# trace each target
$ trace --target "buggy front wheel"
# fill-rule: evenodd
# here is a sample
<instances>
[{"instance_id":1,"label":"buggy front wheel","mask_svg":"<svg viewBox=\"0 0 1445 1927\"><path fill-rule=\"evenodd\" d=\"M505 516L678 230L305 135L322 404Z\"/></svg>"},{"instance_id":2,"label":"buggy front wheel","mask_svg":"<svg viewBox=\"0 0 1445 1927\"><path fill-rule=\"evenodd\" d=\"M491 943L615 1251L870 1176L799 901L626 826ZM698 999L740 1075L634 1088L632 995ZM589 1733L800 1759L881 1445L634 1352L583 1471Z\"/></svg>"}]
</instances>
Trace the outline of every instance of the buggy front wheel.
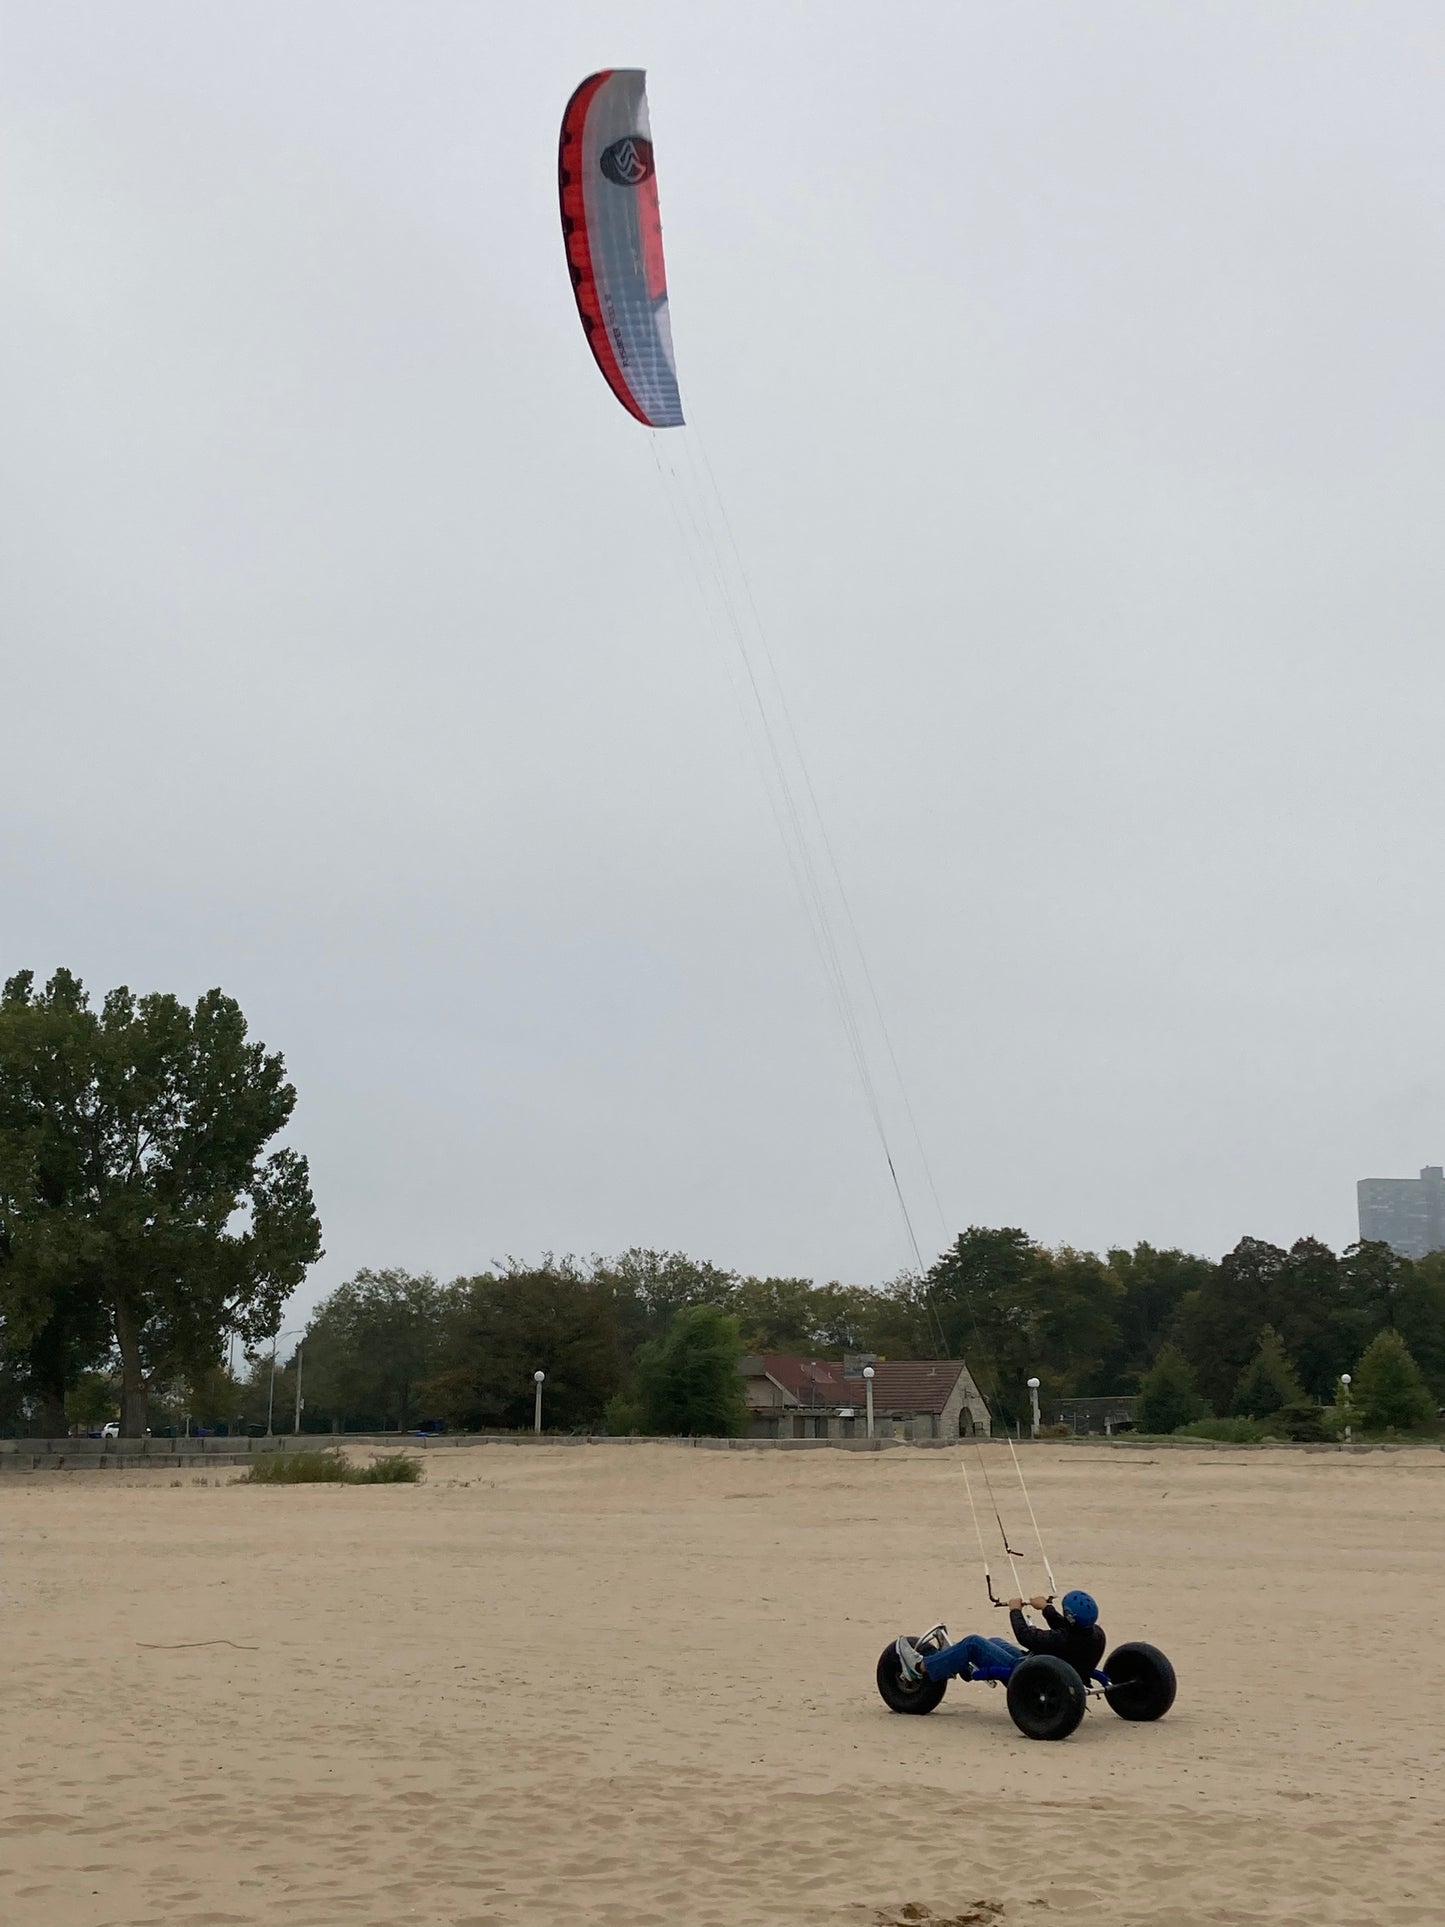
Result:
<instances>
[{"instance_id":1,"label":"buggy front wheel","mask_svg":"<svg viewBox=\"0 0 1445 1927\"><path fill-rule=\"evenodd\" d=\"M895 1645L890 1643L879 1657L876 1670L876 1681L880 1695L892 1712L903 1714L926 1714L935 1710L945 1695L948 1681L936 1681L925 1675L911 1681L906 1676Z\"/></svg>"}]
</instances>

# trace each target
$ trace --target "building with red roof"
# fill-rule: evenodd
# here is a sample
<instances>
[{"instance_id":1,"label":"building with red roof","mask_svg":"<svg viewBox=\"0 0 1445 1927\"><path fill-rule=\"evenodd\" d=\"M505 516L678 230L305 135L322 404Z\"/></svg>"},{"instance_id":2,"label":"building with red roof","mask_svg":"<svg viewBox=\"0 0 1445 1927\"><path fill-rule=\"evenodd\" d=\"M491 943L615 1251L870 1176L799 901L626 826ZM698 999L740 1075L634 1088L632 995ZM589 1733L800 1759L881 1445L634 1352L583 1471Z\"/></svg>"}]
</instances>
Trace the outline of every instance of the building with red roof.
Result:
<instances>
[{"instance_id":1,"label":"building with red roof","mask_svg":"<svg viewBox=\"0 0 1445 1927\"><path fill-rule=\"evenodd\" d=\"M875 1435L941 1439L990 1434L989 1409L964 1361L957 1360L890 1360L854 1353L841 1360L766 1354L743 1359L752 1436L793 1438L865 1436L868 1391L862 1368L871 1364Z\"/></svg>"}]
</instances>

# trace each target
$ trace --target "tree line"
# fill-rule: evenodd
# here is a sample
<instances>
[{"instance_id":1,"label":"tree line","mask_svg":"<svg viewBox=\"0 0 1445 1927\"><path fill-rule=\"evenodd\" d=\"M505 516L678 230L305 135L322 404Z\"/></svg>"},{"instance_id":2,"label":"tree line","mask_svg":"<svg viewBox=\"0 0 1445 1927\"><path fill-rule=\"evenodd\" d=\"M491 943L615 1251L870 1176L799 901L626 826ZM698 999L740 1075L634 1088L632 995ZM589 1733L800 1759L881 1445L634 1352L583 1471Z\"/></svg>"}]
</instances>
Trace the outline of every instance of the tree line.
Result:
<instances>
[{"instance_id":1,"label":"tree line","mask_svg":"<svg viewBox=\"0 0 1445 1927\"><path fill-rule=\"evenodd\" d=\"M1267 1326L1283 1364L1286 1398L1333 1404L1341 1373L1354 1369L1380 1333L1391 1332L1414 1359L1435 1402L1445 1400L1445 1252L1414 1264L1380 1244L1355 1245L1338 1255L1314 1238L1284 1248L1246 1237L1219 1262L1146 1244L1099 1254L1044 1247L1016 1228L966 1230L923 1278L906 1274L872 1288L786 1277L744 1276L682 1254L635 1249L616 1257L507 1266L447 1283L397 1270L360 1272L317 1307L303 1342L308 1423L404 1427L430 1419L458 1428L525 1426L531 1422L533 1369L545 1369L547 1422L560 1428L670 1429L647 1422L659 1348L689 1309L708 1307L729 1323L737 1352L966 1359L998 1421L1028 1421L1027 1378L1040 1377L1043 1400L1142 1391L1164 1358L1184 1368L1188 1407L1176 1422L1232 1413Z\"/></svg>"},{"instance_id":2,"label":"tree line","mask_svg":"<svg viewBox=\"0 0 1445 1927\"><path fill-rule=\"evenodd\" d=\"M1028 1422L1027 1377L1040 1377L1044 1404L1067 1397L1142 1392L1141 1424L1165 1431L1206 1418L1257 1420L1288 1407L1334 1405L1342 1372L1355 1371L1383 1333L1417 1366L1430 1408L1388 1422L1414 1423L1445 1399L1445 1253L1413 1263L1381 1245L1355 1245L1338 1255L1313 1238L1285 1248L1246 1238L1219 1262L1146 1244L1099 1254L1043 1247L1017 1228L973 1228L962 1234L923 1278L905 1274L874 1288L741 1274L679 1253L634 1248L616 1257L513 1263L445 1282L401 1269L361 1270L312 1312L298 1346L282 1357L261 1346L234 1377L217 1357L157 1399L157 1410L177 1423L183 1410L196 1424L290 1429L300 1377L305 1429L525 1428L532 1422L534 1369L545 1370L544 1413L549 1430L738 1430L744 1421L737 1361L744 1352L965 1358L1000 1423ZM70 1423L112 1415L116 1389L99 1356L71 1389ZM1299 1411L1290 1423L1308 1437L1319 1433ZM721 1378L707 1361L730 1360ZM695 1384L693 1404L677 1390Z\"/></svg>"},{"instance_id":3,"label":"tree line","mask_svg":"<svg viewBox=\"0 0 1445 1927\"><path fill-rule=\"evenodd\" d=\"M130 1435L154 1426L290 1424L299 1386L307 1428L522 1427L531 1422L534 1369L544 1369L546 1423L564 1429L734 1429L743 1422L735 1360L744 1352L965 1358L999 1422L1028 1419L1027 1378L1039 1377L1045 1400L1138 1391L1157 1418L1255 1421L1244 1407L1333 1404L1340 1378L1381 1342L1416 1375L1415 1406L1445 1400L1445 1252L1413 1262L1374 1242L1337 1252L1308 1236L1285 1248L1247 1236L1219 1261L1146 1243L1099 1253L1043 1245L1018 1228L969 1228L927 1270L871 1286L743 1274L680 1253L634 1248L617 1256L510 1262L445 1282L401 1269L363 1270L329 1294L307 1321L298 1359L276 1349L284 1306L322 1250L305 1158L275 1143L296 1103L282 1059L249 1038L241 1010L217 989L188 1008L172 997L111 992L96 1011L79 982L62 970L42 989L21 972L0 993L0 1430L59 1433L116 1418Z\"/></svg>"}]
</instances>

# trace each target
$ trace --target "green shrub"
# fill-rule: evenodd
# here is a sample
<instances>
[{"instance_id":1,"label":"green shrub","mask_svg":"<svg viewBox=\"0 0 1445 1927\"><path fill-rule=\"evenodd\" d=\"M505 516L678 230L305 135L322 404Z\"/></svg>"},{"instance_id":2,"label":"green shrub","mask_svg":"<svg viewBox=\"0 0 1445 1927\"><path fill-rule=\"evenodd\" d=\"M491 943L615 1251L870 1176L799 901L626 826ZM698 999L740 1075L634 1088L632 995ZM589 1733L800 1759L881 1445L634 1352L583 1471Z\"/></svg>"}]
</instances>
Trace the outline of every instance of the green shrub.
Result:
<instances>
[{"instance_id":1,"label":"green shrub","mask_svg":"<svg viewBox=\"0 0 1445 1927\"><path fill-rule=\"evenodd\" d=\"M1298 1443L1323 1442L1333 1434L1324 1410L1311 1399L1303 1397L1285 1405L1271 1417L1270 1424L1279 1429L1288 1441Z\"/></svg>"},{"instance_id":2,"label":"green shrub","mask_svg":"<svg viewBox=\"0 0 1445 1927\"><path fill-rule=\"evenodd\" d=\"M1265 1435L1266 1428L1262 1423L1245 1417L1233 1416L1224 1418L1201 1418L1175 1429L1174 1436L1237 1444L1258 1443Z\"/></svg>"},{"instance_id":3,"label":"green shrub","mask_svg":"<svg viewBox=\"0 0 1445 1927\"><path fill-rule=\"evenodd\" d=\"M606 1405L603 1421L606 1433L610 1436L618 1437L638 1434L643 1431L645 1417L641 1400L636 1396L620 1391Z\"/></svg>"},{"instance_id":4,"label":"green shrub","mask_svg":"<svg viewBox=\"0 0 1445 1927\"><path fill-rule=\"evenodd\" d=\"M338 1450L272 1451L257 1457L238 1483L298 1484L418 1483L422 1477L421 1460L407 1456L374 1460L370 1466L363 1468L351 1464Z\"/></svg>"},{"instance_id":5,"label":"green shrub","mask_svg":"<svg viewBox=\"0 0 1445 1927\"><path fill-rule=\"evenodd\" d=\"M353 1470L339 1452L331 1450L266 1452L255 1456L250 1467L240 1482L290 1484L313 1483L347 1483Z\"/></svg>"},{"instance_id":6,"label":"green shrub","mask_svg":"<svg viewBox=\"0 0 1445 1927\"><path fill-rule=\"evenodd\" d=\"M359 1470L352 1468L353 1482L376 1484L401 1483L420 1483L423 1477L423 1468L421 1460L413 1456L401 1455L392 1457L375 1459L369 1467Z\"/></svg>"}]
</instances>

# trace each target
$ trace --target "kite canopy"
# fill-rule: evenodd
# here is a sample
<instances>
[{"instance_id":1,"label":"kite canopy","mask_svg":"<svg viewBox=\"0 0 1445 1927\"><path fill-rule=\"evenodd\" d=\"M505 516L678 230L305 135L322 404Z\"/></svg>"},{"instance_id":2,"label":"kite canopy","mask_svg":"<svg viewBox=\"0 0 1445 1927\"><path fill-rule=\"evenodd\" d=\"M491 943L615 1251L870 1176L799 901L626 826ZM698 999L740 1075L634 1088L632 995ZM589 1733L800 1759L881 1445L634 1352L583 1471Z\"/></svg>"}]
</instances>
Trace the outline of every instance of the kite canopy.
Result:
<instances>
[{"instance_id":1,"label":"kite canopy","mask_svg":"<svg viewBox=\"0 0 1445 1927\"><path fill-rule=\"evenodd\" d=\"M559 185L565 246L580 317L599 368L623 406L639 420L655 428L683 425L673 354L657 189L643 70L608 70L592 75L575 90L563 116L559 153Z\"/></svg>"}]
</instances>

